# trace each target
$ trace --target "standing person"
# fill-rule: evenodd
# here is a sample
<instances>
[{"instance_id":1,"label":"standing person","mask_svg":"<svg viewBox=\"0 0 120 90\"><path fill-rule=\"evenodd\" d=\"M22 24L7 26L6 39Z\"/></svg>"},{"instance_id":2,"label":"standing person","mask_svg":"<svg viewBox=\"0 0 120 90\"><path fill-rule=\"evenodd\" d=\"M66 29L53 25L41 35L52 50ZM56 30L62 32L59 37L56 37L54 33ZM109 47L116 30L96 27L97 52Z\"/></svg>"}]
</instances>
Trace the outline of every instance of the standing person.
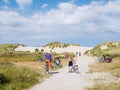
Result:
<instances>
[{"instance_id":1,"label":"standing person","mask_svg":"<svg viewBox=\"0 0 120 90\"><path fill-rule=\"evenodd\" d=\"M69 72L72 72L73 64L72 60L69 60L68 64L69 70Z\"/></svg>"},{"instance_id":2,"label":"standing person","mask_svg":"<svg viewBox=\"0 0 120 90\"><path fill-rule=\"evenodd\" d=\"M51 68L52 56L50 53L46 52L45 55L45 64L46 62L45 67L47 72L50 73Z\"/></svg>"},{"instance_id":3,"label":"standing person","mask_svg":"<svg viewBox=\"0 0 120 90\"><path fill-rule=\"evenodd\" d=\"M78 52L76 52L76 56L78 56Z\"/></svg>"},{"instance_id":4,"label":"standing person","mask_svg":"<svg viewBox=\"0 0 120 90\"><path fill-rule=\"evenodd\" d=\"M79 56L81 56L81 52L79 52Z\"/></svg>"},{"instance_id":5,"label":"standing person","mask_svg":"<svg viewBox=\"0 0 120 90\"><path fill-rule=\"evenodd\" d=\"M106 60L106 55L103 54L103 62L107 61Z\"/></svg>"}]
</instances>

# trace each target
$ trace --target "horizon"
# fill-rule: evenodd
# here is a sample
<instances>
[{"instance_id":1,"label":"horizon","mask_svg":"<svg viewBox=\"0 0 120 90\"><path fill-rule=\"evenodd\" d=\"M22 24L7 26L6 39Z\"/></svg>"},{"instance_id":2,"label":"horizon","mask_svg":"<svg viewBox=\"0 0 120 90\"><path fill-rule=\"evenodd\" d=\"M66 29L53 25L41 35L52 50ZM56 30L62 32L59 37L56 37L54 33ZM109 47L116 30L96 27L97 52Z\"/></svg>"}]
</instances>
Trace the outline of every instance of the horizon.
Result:
<instances>
[{"instance_id":1,"label":"horizon","mask_svg":"<svg viewBox=\"0 0 120 90\"><path fill-rule=\"evenodd\" d=\"M120 41L120 9L119 11L120 5L120 1L118 0L54 0L56 1L50 0L0 0L0 40L0 44L10 43L15 44L23 44L31 46L42 46L47 44L50 42L54 42L58 41L62 43L74 44L80 44L80 46L94 47L95 46L102 43L107 42L116 41Z\"/></svg>"},{"instance_id":2,"label":"horizon","mask_svg":"<svg viewBox=\"0 0 120 90\"><path fill-rule=\"evenodd\" d=\"M50 43L58 42L60 41L56 41L52 42L49 42L45 44L41 45L36 45L38 46L34 45L29 45L22 43L4 43L0 44L0 45L7 44L17 44L24 45L32 47L42 47ZM100 44L104 43L108 43L109 42L104 42L97 44L94 46L88 46L82 45L78 43L65 43L61 42L59 43L66 44L78 44L83 47L95 47ZM120 42L120 41L109 41L112 42Z\"/></svg>"}]
</instances>

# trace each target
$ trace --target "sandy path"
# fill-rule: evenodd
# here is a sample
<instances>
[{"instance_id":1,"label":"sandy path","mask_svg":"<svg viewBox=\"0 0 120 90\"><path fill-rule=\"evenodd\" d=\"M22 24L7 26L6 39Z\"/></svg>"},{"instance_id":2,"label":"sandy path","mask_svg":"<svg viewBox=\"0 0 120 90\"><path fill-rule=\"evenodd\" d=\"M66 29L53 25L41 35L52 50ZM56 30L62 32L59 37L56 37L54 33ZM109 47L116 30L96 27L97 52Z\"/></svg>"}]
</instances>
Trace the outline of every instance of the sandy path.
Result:
<instances>
[{"instance_id":1,"label":"sandy path","mask_svg":"<svg viewBox=\"0 0 120 90\"><path fill-rule=\"evenodd\" d=\"M88 74L86 72L88 71L89 67L88 68L89 64L90 64L94 62L94 59L90 57L84 56L80 56L82 57L77 57L76 60L77 60L77 64L79 65L80 72L79 74L75 73L68 73L68 69L67 65L65 68L58 70L59 73L54 74L51 78L46 79L43 83L35 85L35 86L30 89L31 90L85 90L83 89L87 86L89 86L93 83L90 82L90 78Z\"/></svg>"}]
</instances>

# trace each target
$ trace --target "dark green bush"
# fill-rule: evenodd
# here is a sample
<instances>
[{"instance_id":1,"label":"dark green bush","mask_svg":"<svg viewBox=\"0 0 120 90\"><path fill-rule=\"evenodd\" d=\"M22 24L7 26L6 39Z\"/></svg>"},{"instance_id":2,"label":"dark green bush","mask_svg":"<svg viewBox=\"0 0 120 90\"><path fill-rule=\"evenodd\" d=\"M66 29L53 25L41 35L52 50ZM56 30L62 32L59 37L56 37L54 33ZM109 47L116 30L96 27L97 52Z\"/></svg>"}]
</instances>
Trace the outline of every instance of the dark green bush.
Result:
<instances>
[{"instance_id":1,"label":"dark green bush","mask_svg":"<svg viewBox=\"0 0 120 90\"><path fill-rule=\"evenodd\" d=\"M4 84L9 82L10 81L6 78L8 77L6 77L2 74L0 74L0 84Z\"/></svg>"}]
</instances>

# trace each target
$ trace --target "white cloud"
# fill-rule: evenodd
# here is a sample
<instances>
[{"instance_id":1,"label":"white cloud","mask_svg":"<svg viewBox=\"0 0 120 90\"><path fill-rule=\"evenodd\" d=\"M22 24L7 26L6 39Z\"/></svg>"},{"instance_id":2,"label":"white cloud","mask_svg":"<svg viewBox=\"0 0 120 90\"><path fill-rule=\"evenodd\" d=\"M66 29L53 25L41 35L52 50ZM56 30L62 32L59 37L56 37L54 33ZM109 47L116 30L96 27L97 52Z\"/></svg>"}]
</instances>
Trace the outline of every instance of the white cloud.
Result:
<instances>
[{"instance_id":1,"label":"white cloud","mask_svg":"<svg viewBox=\"0 0 120 90\"><path fill-rule=\"evenodd\" d=\"M13 25L17 23L17 22L25 24L24 23L26 18L20 15L19 13L11 11L0 11L0 22L1 20L0 24L9 25Z\"/></svg>"},{"instance_id":2,"label":"white cloud","mask_svg":"<svg viewBox=\"0 0 120 90\"><path fill-rule=\"evenodd\" d=\"M44 4L40 7L43 9L49 6L49 4Z\"/></svg>"},{"instance_id":3,"label":"white cloud","mask_svg":"<svg viewBox=\"0 0 120 90\"><path fill-rule=\"evenodd\" d=\"M33 0L16 0L16 1L20 7L20 9L22 9L23 10L27 4L28 5L29 5L33 3Z\"/></svg>"},{"instance_id":4,"label":"white cloud","mask_svg":"<svg viewBox=\"0 0 120 90\"><path fill-rule=\"evenodd\" d=\"M111 35L111 38L116 36L114 33L119 33L120 33L120 9L119 11L120 6L120 2L116 1L109 1L109 2L104 4L101 2L93 2L90 4L82 6L78 6L74 4L70 3L60 3L57 7L57 9L51 9L51 10L44 13L40 12L35 12L37 13L31 16L32 17L27 17L23 16L16 12L12 11L6 12L8 11L0 11L0 21L1 34L5 31L17 33L18 36L26 36L27 39L31 38L32 39L33 37L41 40L46 39L56 40L57 39L61 40L68 39L71 37L73 38L77 38L76 37L80 39L87 38L97 39L99 36L99 40L100 39L107 37L110 37L107 35ZM23 3L24 2L27 0L25 0L22 2L22 0L19 0ZM24 4L26 3L22 4L20 5L26 5ZM109 33L111 32L115 32L113 33ZM26 35L27 32L27 37ZM119 36L116 37L118 37L120 38Z\"/></svg>"}]
</instances>

